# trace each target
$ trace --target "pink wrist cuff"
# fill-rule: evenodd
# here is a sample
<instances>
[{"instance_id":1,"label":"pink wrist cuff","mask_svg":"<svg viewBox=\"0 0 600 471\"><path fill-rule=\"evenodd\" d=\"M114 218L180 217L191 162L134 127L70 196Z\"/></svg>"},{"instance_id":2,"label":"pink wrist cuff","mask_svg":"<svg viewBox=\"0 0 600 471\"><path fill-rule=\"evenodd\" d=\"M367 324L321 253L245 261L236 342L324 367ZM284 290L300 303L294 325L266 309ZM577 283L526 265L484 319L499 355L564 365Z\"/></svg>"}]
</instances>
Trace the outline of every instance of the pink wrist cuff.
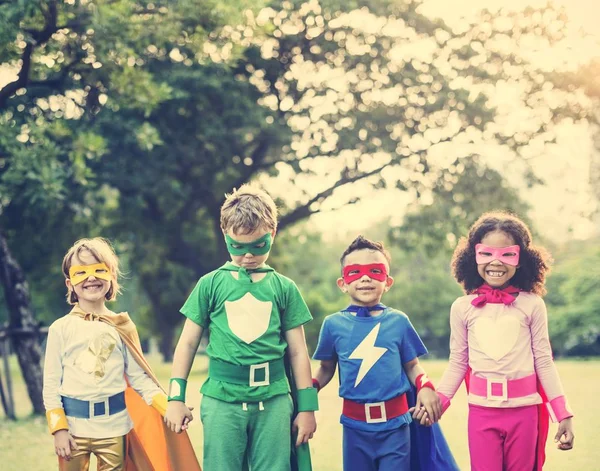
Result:
<instances>
[{"instance_id":1,"label":"pink wrist cuff","mask_svg":"<svg viewBox=\"0 0 600 471\"><path fill-rule=\"evenodd\" d=\"M450 405L451 402L449 398L443 394L437 391L436 392L441 402L442 408L442 414L447 410Z\"/></svg>"},{"instance_id":2,"label":"pink wrist cuff","mask_svg":"<svg viewBox=\"0 0 600 471\"><path fill-rule=\"evenodd\" d=\"M551 418L553 422L559 422L566 418L573 417L573 413L570 409L566 401L565 396L559 396L548 402L548 407Z\"/></svg>"}]
</instances>

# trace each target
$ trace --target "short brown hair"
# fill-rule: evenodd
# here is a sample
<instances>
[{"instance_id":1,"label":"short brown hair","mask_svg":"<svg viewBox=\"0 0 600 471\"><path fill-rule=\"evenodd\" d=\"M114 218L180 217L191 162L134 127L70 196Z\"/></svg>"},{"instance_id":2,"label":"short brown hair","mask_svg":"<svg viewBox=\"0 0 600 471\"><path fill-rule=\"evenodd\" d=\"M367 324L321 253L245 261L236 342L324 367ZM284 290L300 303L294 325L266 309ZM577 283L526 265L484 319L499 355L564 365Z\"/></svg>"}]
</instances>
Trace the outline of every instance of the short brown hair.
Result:
<instances>
[{"instance_id":1,"label":"short brown hair","mask_svg":"<svg viewBox=\"0 0 600 471\"><path fill-rule=\"evenodd\" d=\"M69 249L63 259L62 266L63 273L66 279L70 279L69 271L72 265L72 260L74 256L79 257L80 253L87 251L100 263L104 262L110 270L112 275L111 286L105 297L109 301L115 300L117 295L122 291L118 282L118 278L121 274L119 267L119 261L110 242L106 239L99 237L89 239L80 239ZM79 301L74 290L68 290L67 295L67 303L73 305Z\"/></svg>"},{"instance_id":2,"label":"short brown hair","mask_svg":"<svg viewBox=\"0 0 600 471\"><path fill-rule=\"evenodd\" d=\"M277 226L277 208L272 198L263 190L255 186L248 184L244 184L238 189L234 189L231 194L226 194L224 203L221 208L220 224L223 231L226 232L231 229L234 234L249 234L261 228L270 231L276 230Z\"/></svg>"},{"instance_id":3,"label":"short brown hair","mask_svg":"<svg viewBox=\"0 0 600 471\"><path fill-rule=\"evenodd\" d=\"M389 265L391 266L391 256L387 249L386 250L382 242L375 242L360 235L356 237L343 253L340 259L341 266L344 267L344 261L346 256L355 251L364 249L368 249L378 251L384 255Z\"/></svg>"}]
</instances>

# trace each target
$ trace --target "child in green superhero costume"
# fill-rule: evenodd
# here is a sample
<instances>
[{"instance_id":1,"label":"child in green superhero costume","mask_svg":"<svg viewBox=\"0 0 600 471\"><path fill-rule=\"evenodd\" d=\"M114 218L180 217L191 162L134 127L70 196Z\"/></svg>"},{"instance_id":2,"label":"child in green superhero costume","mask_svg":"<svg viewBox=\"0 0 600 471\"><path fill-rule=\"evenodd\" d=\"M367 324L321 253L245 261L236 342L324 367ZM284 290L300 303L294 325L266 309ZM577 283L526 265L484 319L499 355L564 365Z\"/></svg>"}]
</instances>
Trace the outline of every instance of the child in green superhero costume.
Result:
<instances>
[{"instance_id":1,"label":"child in green superhero costume","mask_svg":"<svg viewBox=\"0 0 600 471\"><path fill-rule=\"evenodd\" d=\"M201 418L204 428L204 470L209 471L238 471L249 465L252 471L286 471L290 469L291 428L297 433L296 446L306 444L316 430L314 412L317 408L316 391L312 386L311 371L302 325L313 319L294 282L265 264L277 229L277 209L272 199L264 192L247 184L228 195L221 209L221 225L231 260L201 278L181 309L187 318L175 352L165 421L173 431L179 432L186 420L193 418L184 401L187 379L203 330L208 329L210 334L207 352L210 360L208 378L202 386ZM286 353L297 392L298 412L290 428L294 406L289 394L290 390L284 360Z\"/></svg>"}]
</instances>

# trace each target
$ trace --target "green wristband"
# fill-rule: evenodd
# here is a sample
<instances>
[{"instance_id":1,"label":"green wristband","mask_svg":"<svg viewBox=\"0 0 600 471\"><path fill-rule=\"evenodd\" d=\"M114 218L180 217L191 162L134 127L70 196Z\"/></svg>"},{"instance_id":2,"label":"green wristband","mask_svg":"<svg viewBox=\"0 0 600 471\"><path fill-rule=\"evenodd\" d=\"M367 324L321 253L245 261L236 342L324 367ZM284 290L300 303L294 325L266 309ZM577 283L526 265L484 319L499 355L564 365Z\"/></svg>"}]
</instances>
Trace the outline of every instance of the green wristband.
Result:
<instances>
[{"instance_id":1,"label":"green wristband","mask_svg":"<svg viewBox=\"0 0 600 471\"><path fill-rule=\"evenodd\" d=\"M308 388L297 390L297 398L298 412L311 411L315 411L319 410L318 401L317 389L313 387Z\"/></svg>"},{"instance_id":2,"label":"green wristband","mask_svg":"<svg viewBox=\"0 0 600 471\"><path fill-rule=\"evenodd\" d=\"M187 382L187 380L180 378L170 378L169 390L168 401L178 401L185 402L185 397Z\"/></svg>"}]
</instances>

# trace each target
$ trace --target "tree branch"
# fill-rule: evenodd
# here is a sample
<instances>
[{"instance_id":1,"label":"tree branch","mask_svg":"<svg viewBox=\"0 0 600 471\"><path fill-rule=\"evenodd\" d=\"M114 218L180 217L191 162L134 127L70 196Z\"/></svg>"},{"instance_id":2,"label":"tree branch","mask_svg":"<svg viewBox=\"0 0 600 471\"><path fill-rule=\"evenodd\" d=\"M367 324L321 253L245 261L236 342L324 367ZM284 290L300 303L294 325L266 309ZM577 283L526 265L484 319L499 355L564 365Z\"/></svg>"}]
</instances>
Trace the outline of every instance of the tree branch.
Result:
<instances>
[{"instance_id":1,"label":"tree branch","mask_svg":"<svg viewBox=\"0 0 600 471\"><path fill-rule=\"evenodd\" d=\"M388 163L372 171L351 176L342 174L341 178L331 186L325 190L317 194L306 203L293 209L293 210L281 218L278 225L278 231L289 225L291 225L300 220L320 212L320 209L312 209L310 208L314 203L321 202L328 197L338 188L343 186L369 177L381 173L382 170L392 164Z\"/></svg>"},{"instance_id":2,"label":"tree branch","mask_svg":"<svg viewBox=\"0 0 600 471\"><path fill-rule=\"evenodd\" d=\"M271 138L266 132L262 132L258 139L258 143L250 156L252 160L252 164L248 166L244 166L240 172L240 175L231 187L232 188L237 188L247 181L256 172L264 168L263 162L270 148L271 142Z\"/></svg>"},{"instance_id":3,"label":"tree branch","mask_svg":"<svg viewBox=\"0 0 600 471\"><path fill-rule=\"evenodd\" d=\"M8 100L11 97L20 89L27 86L31 69L31 65L33 52L36 46L40 46L49 40L56 31L57 11L56 0L50 0L48 4L48 9L43 12L46 21L43 30L34 30L28 31L31 36L35 40L35 44L28 42L24 49L21 57L22 65L16 80L8 84L0 90L0 109L5 108Z\"/></svg>"}]
</instances>

